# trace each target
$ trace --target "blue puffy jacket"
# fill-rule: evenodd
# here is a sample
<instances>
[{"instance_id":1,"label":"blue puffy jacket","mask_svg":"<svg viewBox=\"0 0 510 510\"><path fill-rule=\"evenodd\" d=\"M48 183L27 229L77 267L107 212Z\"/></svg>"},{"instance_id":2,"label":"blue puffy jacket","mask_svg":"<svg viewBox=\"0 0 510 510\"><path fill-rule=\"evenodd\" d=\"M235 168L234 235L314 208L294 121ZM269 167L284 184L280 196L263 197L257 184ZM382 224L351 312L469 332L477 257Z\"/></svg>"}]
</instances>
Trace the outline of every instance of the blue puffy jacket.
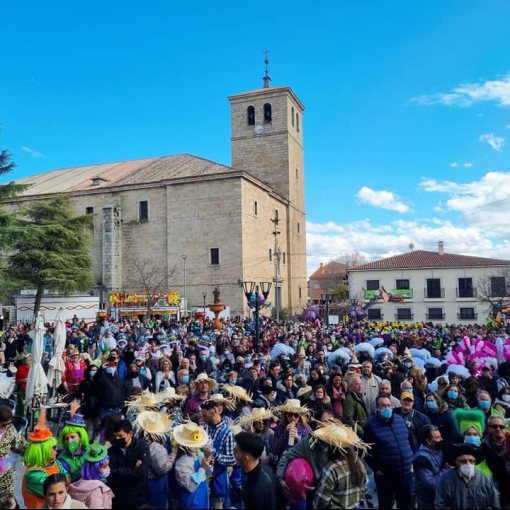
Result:
<instances>
[{"instance_id":1,"label":"blue puffy jacket","mask_svg":"<svg viewBox=\"0 0 510 510\"><path fill-rule=\"evenodd\" d=\"M366 460L370 467L376 472L380 470L385 474L392 474L396 476L410 473L413 461L413 453L410 445L409 436L409 431L403 418L400 416L393 414L389 420L383 420L377 414L367 422L364 432L363 440L372 445Z\"/></svg>"}]
</instances>

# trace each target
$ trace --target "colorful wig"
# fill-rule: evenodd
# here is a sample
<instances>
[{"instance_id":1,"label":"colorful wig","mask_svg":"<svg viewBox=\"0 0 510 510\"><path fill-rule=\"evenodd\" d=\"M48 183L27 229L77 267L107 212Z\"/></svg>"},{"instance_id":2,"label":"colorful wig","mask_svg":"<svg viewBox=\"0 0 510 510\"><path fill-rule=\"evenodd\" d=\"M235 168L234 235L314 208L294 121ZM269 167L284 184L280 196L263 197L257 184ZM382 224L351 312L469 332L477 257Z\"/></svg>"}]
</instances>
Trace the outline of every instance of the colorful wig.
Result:
<instances>
[{"instance_id":1,"label":"colorful wig","mask_svg":"<svg viewBox=\"0 0 510 510\"><path fill-rule=\"evenodd\" d=\"M26 466L41 466L45 465L49 463L51 459L51 452L53 447L57 446L57 441L54 437L50 437L50 438L44 441L40 442L30 442L24 456L24 462Z\"/></svg>"},{"instance_id":2,"label":"colorful wig","mask_svg":"<svg viewBox=\"0 0 510 510\"><path fill-rule=\"evenodd\" d=\"M69 434L76 433L80 436L80 442L83 449L89 447L89 438L85 428L83 427L71 425L66 425L63 429L60 435L60 444L62 448L66 449L65 436Z\"/></svg>"},{"instance_id":3,"label":"colorful wig","mask_svg":"<svg viewBox=\"0 0 510 510\"><path fill-rule=\"evenodd\" d=\"M101 475L100 469L104 466L109 459L107 454L103 459L97 462L93 462L85 460L81 468L81 478L84 480L98 480L103 481L103 477Z\"/></svg>"}]
</instances>

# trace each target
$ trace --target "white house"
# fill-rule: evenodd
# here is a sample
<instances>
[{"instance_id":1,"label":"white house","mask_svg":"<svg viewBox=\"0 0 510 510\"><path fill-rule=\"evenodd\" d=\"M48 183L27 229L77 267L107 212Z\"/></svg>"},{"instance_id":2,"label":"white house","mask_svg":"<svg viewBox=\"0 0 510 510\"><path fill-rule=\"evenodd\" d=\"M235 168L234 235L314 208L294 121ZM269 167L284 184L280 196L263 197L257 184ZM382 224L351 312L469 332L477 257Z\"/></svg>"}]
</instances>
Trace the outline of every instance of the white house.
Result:
<instances>
[{"instance_id":1,"label":"white house","mask_svg":"<svg viewBox=\"0 0 510 510\"><path fill-rule=\"evenodd\" d=\"M488 302L481 302L477 290L482 282L489 287L489 295L495 298L506 296L507 282L510 272L510 261L445 253L443 242L438 242L438 252L419 250L356 266L348 270L349 294L351 298L367 304L376 294L381 297L368 311L368 320L394 320L415 322L428 321L455 324L486 323Z\"/></svg>"}]
</instances>

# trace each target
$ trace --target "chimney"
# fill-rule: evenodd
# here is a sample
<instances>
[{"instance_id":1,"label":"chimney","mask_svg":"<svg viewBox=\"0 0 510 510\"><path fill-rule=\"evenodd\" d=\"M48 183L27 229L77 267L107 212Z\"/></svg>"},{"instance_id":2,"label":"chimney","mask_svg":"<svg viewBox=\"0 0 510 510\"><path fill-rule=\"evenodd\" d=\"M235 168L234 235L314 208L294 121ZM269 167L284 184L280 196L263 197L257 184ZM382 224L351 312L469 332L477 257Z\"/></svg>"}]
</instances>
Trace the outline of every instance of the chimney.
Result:
<instances>
[{"instance_id":1,"label":"chimney","mask_svg":"<svg viewBox=\"0 0 510 510\"><path fill-rule=\"evenodd\" d=\"M443 241L439 241L438 244L438 251L439 255L444 255L444 243Z\"/></svg>"}]
</instances>

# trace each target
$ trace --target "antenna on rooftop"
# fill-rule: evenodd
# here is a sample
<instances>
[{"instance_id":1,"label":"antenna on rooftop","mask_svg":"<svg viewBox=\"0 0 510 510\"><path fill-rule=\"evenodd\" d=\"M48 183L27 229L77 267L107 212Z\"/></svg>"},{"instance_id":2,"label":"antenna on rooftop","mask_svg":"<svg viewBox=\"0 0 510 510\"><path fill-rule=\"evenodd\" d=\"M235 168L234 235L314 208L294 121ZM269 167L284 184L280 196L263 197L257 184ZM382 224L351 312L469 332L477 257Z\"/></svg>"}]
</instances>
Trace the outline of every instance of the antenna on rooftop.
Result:
<instances>
[{"instance_id":1,"label":"antenna on rooftop","mask_svg":"<svg viewBox=\"0 0 510 510\"><path fill-rule=\"evenodd\" d=\"M263 88L269 88L270 86L271 79L269 75L268 68L268 62L269 64L268 56L269 50L266 49L263 53L265 54L265 58L264 62L266 67L265 70L265 75L263 78Z\"/></svg>"}]
</instances>

